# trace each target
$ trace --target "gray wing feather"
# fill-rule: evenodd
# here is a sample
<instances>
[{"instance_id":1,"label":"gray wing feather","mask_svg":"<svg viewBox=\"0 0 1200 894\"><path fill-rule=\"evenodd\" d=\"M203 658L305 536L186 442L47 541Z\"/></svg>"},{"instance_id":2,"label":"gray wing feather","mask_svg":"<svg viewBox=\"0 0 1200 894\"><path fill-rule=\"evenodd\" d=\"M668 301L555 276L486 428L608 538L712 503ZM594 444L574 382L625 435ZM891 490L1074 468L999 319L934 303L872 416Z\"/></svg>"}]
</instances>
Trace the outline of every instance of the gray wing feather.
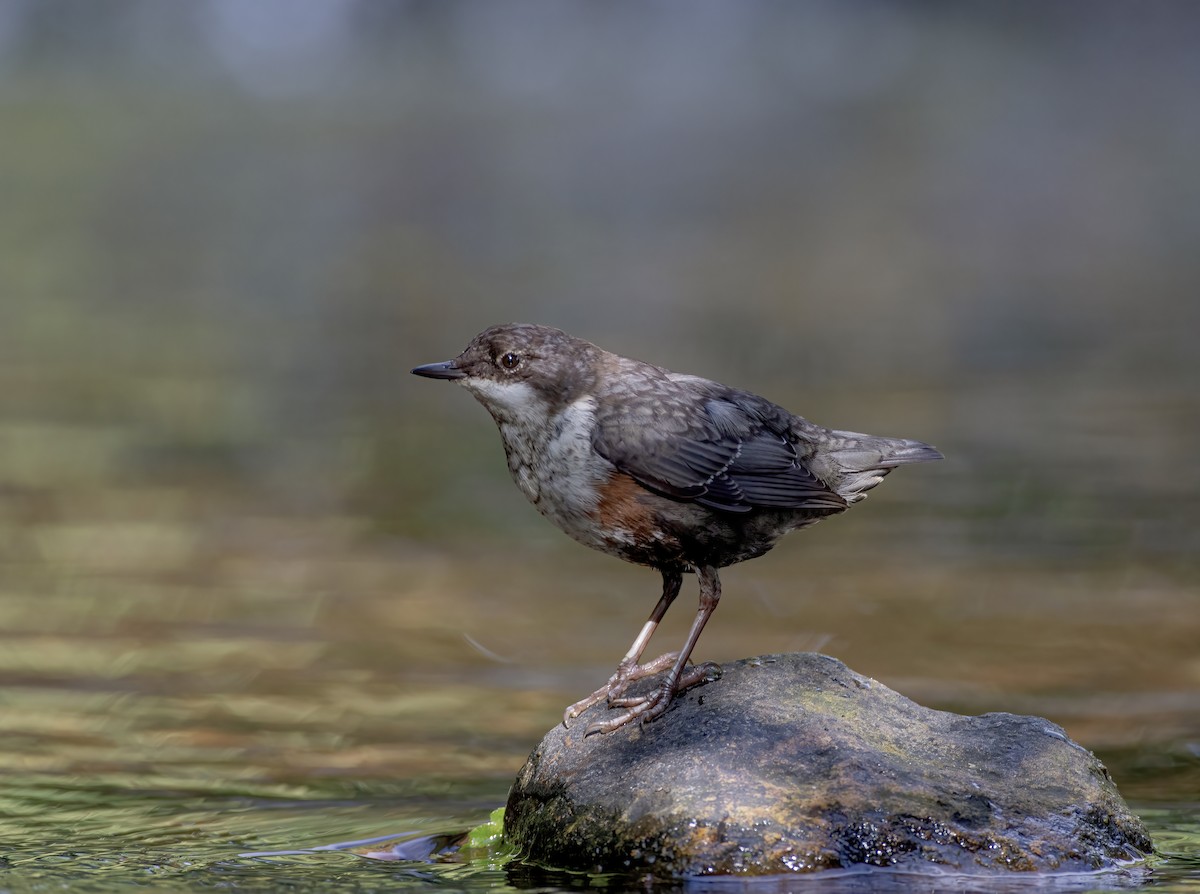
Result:
<instances>
[{"instance_id":1,"label":"gray wing feather","mask_svg":"<svg viewBox=\"0 0 1200 894\"><path fill-rule=\"evenodd\" d=\"M618 468L651 489L674 498L729 512L747 512L755 508L837 511L846 507L848 502L813 473L803 462L788 434L791 415L762 398L709 383L708 395L696 395L697 380L691 380L686 394L664 382L652 394L624 392L620 399L598 409L593 447Z\"/></svg>"}]
</instances>

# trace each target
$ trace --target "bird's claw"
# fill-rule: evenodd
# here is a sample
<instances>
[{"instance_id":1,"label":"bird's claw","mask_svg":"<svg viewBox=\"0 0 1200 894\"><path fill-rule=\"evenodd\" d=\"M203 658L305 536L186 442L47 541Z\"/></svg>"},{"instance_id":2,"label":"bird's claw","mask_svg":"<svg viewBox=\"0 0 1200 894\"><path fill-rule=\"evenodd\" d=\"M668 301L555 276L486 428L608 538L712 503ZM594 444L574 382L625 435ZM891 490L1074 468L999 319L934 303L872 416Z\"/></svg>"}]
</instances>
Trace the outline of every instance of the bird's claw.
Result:
<instances>
[{"instance_id":1,"label":"bird's claw","mask_svg":"<svg viewBox=\"0 0 1200 894\"><path fill-rule=\"evenodd\" d=\"M614 707L628 706L628 710L608 720L591 724L584 733L585 737L599 733L608 733L620 728L636 720L645 723L653 720L665 713L677 691L667 683L655 689L650 695L612 701Z\"/></svg>"},{"instance_id":2,"label":"bird's claw","mask_svg":"<svg viewBox=\"0 0 1200 894\"><path fill-rule=\"evenodd\" d=\"M624 693L630 684L658 673L674 664L678 657L678 653L667 653L645 664L638 664L633 660L622 660L606 684L591 694L567 707L563 717L563 726L569 728L570 722L594 705L604 700L611 706L620 706Z\"/></svg>"},{"instance_id":3,"label":"bird's claw","mask_svg":"<svg viewBox=\"0 0 1200 894\"><path fill-rule=\"evenodd\" d=\"M609 707L626 709L623 713L604 721L600 721L589 725L584 734L585 738L596 733L609 733L636 720L644 724L656 719L667 711L675 696L691 687L720 677L721 667L712 661L699 665L688 668L673 685L669 679L652 692L645 695L625 697L620 695L607 697ZM584 709L600 701L607 688L598 691L583 701L588 703ZM646 665L636 666L637 670L658 665L666 659L674 659L675 655L667 654ZM580 702L567 709L568 716L564 718L564 725L582 712L571 713ZM638 674L637 679L648 674Z\"/></svg>"}]
</instances>

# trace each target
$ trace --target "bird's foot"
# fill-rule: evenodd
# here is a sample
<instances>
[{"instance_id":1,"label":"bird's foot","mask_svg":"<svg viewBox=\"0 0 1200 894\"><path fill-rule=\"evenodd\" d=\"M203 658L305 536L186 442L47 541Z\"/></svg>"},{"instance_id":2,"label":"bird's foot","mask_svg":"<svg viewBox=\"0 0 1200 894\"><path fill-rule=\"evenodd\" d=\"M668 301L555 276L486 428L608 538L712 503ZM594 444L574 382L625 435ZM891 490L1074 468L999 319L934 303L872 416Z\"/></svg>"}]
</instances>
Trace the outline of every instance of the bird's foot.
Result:
<instances>
[{"instance_id":1,"label":"bird's foot","mask_svg":"<svg viewBox=\"0 0 1200 894\"><path fill-rule=\"evenodd\" d=\"M585 732L585 737L597 733L609 733L635 720L646 723L656 719L667 711L675 696L691 687L715 678L720 672L720 667L712 661L686 670L674 685L668 680L647 695L609 699L610 707L627 709L624 713L605 721L591 724Z\"/></svg>"},{"instance_id":2,"label":"bird's foot","mask_svg":"<svg viewBox=\"0 0 1200 894\"><path fill-rule=\"evenodd\" d=\"M667 653L645 664L639 664L633 660L622 660L608 682L590 695L571 705L564 711L563 726L569 727L570 721L581 715L584 711L601 701L606 701L613 706L623 695L630 684L646 677L651 676L671 667L678 658L678 653Z\"/></svg>"}]
</instances>

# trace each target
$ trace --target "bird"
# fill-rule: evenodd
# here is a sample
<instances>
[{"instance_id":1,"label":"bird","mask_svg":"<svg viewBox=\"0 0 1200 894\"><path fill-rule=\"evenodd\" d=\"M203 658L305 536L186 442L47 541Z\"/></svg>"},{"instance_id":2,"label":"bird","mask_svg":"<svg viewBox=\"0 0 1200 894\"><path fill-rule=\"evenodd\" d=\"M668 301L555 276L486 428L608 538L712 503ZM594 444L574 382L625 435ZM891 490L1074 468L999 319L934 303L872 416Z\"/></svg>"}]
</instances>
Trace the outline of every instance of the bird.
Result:
<instances>
[{"instance_id":1,"label":"bird","mask_svg":"<svg viewBox=\"0 0 1200 894\"><path fill-rule=\"evenodd\" d=\"M483 404L498 426L513 481L538 511L577 542L630 562L658 570L663 592L645 624L605 685L565 709L564 726L603 700L612 714L589 726L583 734L610 733L633 722L648 723L664 715L678 693L713 678L720 670L715 664L689 665L691 654L722 593L718 569L764 555L786 534L847 510L898 466L943 459L939 450L922 442L823 428L754 393L618 355L550 326L511 322L484 330L453 360L416 366L413 375L456 382ZM642 663L641 659L656 628L679 593L685 573L697 575L700 604L680 649ZM647 694L629 695L630 684L665 671L662 681Z\"/></svg>"}]
</instances>

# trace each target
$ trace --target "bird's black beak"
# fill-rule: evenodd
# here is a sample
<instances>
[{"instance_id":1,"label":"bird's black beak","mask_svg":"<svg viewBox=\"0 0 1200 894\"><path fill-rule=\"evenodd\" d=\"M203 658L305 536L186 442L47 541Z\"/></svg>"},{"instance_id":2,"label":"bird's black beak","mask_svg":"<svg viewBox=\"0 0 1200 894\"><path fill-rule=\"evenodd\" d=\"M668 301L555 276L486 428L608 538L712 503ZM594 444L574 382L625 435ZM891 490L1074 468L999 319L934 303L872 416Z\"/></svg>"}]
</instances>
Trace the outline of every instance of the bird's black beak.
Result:
<instances>
[{"instance_id":1,"label":"bird's black beak","mask_svg":"<svg viewBox=\"0 0 1200 894\"><path fill-rule=\"evenodd\" d=\"M467 374L456 365L454 360L419 366L411 370L413 374L429 378L450 380L464 378Z\"/></svg>"}]
</instances>

